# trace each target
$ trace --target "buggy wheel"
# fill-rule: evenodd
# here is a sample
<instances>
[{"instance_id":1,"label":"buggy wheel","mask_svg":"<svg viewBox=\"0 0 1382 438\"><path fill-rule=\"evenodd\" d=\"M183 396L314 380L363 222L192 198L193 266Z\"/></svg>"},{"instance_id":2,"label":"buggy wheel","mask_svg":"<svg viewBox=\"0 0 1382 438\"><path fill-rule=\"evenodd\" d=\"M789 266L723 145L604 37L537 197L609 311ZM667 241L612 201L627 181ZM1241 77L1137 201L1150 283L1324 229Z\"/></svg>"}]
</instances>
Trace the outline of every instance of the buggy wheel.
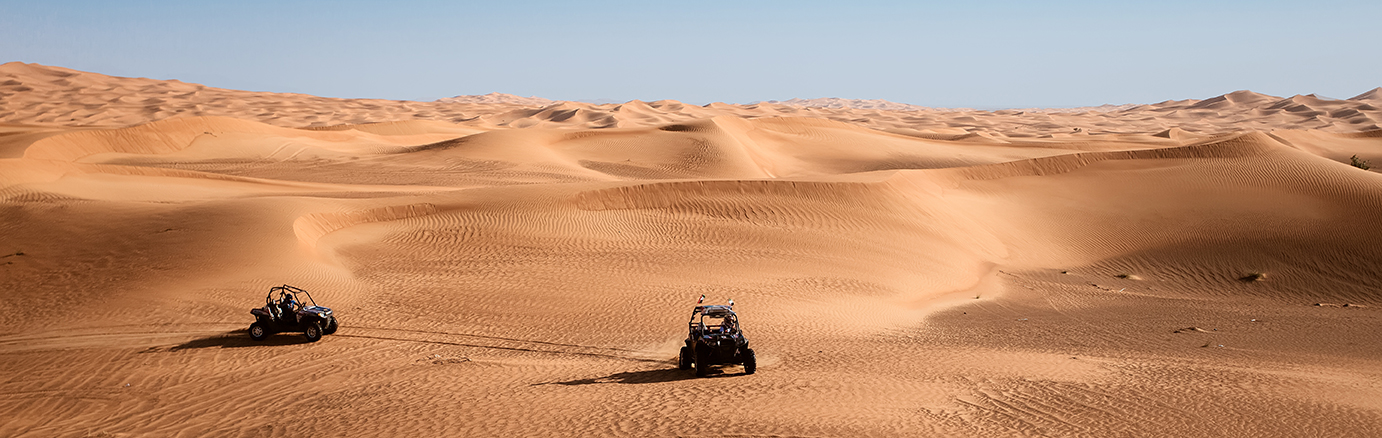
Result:
<instances>
[{"instance_id":1,"label":"buggy wheel","mask_svg":"<svg viewBox=\"0 0 1382 438\"><path fill-rule=\"evenodd\" d=\"M754 374L756 370L756 359L754 350L745 348L742 353L743 357L743 365L745 374Z\"/></svg>"},{"instance_id":2,"label":"buggy wheel","mask_svg":"<svg viewBox=\"0 0 1382 438\"><path fill-rule=\"evenodd\" d=\"M339 327L338 321L335 316L331 316L327 323L327 324L323 331L323 335L331 335L335 333Z\"/></svg>"},{"instance_id":3,"label":"buggy wheel","mask_svg":"<svg viewBox=\"0 0 1382 438\"><path fill-rule=\"evenodd\" d=\"M308 342L315 342L321 339L323 335L323 329L320 322L313 321L307 324L307 327L305 328L304 335Z\"/></svg>"},{"instance_id":4,"label":"buggy wheel","mask_svg":"<svg viewBox=\"0 0 1382 438\"><path fill-rule=\"evenodd\" d=\"M697 377L703 377L707 375L709 371L710 363L709 365L710 355L708 352L708 348L695 348L695 372Z\"/></svg>"},{"instance_id":5,"label":"buggy wheel","mask_svg":"<svg viewBox=\"0 0 1382 438\"><path fill-rule=\"evenodd\" d=\"M678 369L683 370L692 369L693 359L690 347L682 346L678 360Z\"/></svg>"},{"instance_id":6,"label":"buggy wheel","mask_svg":"<svg viewBox=\"0 0 1382 438\"><path fill-rule=\"evenodd\" d=\"M268 331L261 322L256 322L251 324L248 330L250 336L252 340L257 341L261 341L265 339L268 335Z\"/></svg>"}]
</instances>

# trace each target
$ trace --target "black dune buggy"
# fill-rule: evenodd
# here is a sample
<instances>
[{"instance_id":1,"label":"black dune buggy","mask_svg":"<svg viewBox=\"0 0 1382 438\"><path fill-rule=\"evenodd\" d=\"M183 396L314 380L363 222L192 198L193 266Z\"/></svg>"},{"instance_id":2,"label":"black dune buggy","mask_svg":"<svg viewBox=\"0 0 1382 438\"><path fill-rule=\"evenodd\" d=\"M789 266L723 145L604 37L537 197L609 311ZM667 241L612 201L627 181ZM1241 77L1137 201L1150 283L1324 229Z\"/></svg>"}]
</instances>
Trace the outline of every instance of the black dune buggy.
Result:
<instances>
[{"instance_id":1,"label":"black dune buggy","mask_svg":"<svg viewBox=\"0 0 1382 438\"><path fill-rule=\"evenodd\" d=\"M711 366L729 364L742 364L745 374L753 374L756 370L755 354L744 337L736 315L732 308L734 300L730 300L728 305L699 305L694 308L689 325L689 335L680 351L679 369L691 369L694 365L696 376L701 377L707 375Z\"/></svg>"},{"instance_id":2,"label":"black dune buggy","mask_svg":"<svg viewBox=\"0 0 1382 438\"><path fill-rule=\"evenodd\" d=\"M250 313L256 316L256 321L249 326L250 337L256 341L264 340L268 335L281 332L302 332L309 342L319 341L322 336L335 333L339 327L339 323L330 308L318 306L306 290L286 285L271 287L266 299L266 304L260 308L251 309Z\"/></svg>"}]
</instances>

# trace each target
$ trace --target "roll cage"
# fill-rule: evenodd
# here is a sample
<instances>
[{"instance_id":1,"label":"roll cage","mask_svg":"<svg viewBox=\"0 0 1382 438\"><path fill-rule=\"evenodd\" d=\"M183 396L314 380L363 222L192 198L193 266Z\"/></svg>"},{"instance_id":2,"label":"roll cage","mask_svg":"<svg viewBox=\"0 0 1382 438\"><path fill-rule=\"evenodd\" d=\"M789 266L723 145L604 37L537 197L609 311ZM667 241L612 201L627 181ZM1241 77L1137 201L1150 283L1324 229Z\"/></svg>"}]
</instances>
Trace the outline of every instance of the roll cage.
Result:
<instances>
[{"instance_id":1,"label":"roll cage","mask_svg":"<svg viewBox=\"0 0 1382 438\"><path fill-rule=\"evenodd\" d=\"M689 323L689 331L696 336L711 334L733 334L739 332L739 326L736 315L730 306L718 305L696 306L693 310Z\"/></svg>"},{"instance_id":2,"label":"roll cage","mask_svg":"<svg viewBox=\"0 0 1382 438\"><path fill-rule=\"evenodd\" d=\"M307 290L284 284L286 285L272 287L266 297L266 305L275 306L285 301L285 298L292 297L292 300L298 304L295 310L304 307L310 302L312 307L318 307L308 291ZM297 298L300 294L306 297L306 301ZM274 297L277 292L277 298Z\"/></svg>"}]
</instances>

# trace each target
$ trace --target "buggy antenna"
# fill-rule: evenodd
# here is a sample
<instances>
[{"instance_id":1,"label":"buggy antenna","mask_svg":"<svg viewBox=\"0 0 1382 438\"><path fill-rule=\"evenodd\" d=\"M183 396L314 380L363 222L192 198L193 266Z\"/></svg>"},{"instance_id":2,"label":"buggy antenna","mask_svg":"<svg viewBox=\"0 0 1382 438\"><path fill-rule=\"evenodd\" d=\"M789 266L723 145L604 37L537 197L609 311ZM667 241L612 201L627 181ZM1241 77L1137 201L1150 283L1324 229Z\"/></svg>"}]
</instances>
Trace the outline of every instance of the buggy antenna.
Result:
<instances>
[{"instance_id":1,"label":"buggy antenna","mask_svg":"<svg viewBox=\"0 0 1382 438\"><path fill-rule=\"evenodd\" d=\"M703 293L698 300L697 304L701 304L704 302L705 296Z\"/></svg>"},{"instance_id":2,"label":"buggy antenna","mask_svg":"<svg viewBox=\"0 0 1382 438\"><path fill-rule=\"evenodd\" d=\"M734 301L735 300L731 299L728 302L728 304L731 308L734 305Z\"/></svg>"}]
</instances>

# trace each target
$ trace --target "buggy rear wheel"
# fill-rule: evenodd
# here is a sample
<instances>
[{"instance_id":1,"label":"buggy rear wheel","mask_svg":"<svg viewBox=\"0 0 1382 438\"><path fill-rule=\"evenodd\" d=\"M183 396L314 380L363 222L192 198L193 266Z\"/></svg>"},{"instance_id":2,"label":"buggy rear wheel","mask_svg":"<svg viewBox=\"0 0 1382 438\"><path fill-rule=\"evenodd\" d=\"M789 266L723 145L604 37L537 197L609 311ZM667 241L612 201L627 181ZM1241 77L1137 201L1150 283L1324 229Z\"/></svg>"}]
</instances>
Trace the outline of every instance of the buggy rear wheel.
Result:
<instances>
[{"instance_id":1,"label":"buggy rear wheel","mask_svg":"<svg viewBox=\"0 0 1382 438\"><path fill-rule=\"evenodd\" d=\"M693 365L693 361L692 352L690 347L683 346L680 350L680 354L678 360L678 369L683 370L691 369Z\"/></svg>"},{"instance_id":2,"label":"buggy rear wheel","mask_svg":"<svg viewBox=\"0 0 1382 438\"><path fill-rule=\"evenodd\" d=\"M307 326L304 331L304 335L308 342L315 342L321 339L323 335L323 329L320 322L314 321L307 324Z\"/></svg>"},{"instance_id":3,"label":"buggy rear wheel","mask_svg":"<svg viewBox=\"0 0 1382 438\"><path fill-rule=\"evenodd\" d=\"M268 331L261 322L256 322L251 324L248 330L250 336L252 340L257 341L261 341L265 339L268 335Z\"/></svg>"},{"instance_id":4,"label":"buggy rear wheel","mask_svg":"<svg viewBox=\"0 0 1382 438\"><path fill-rule=\"evenodd\" d=\"M743 352L743 365L745 374L754 374L756 370L756 359L754 350L745 348Z\"/></svg>"}]
</instances>

